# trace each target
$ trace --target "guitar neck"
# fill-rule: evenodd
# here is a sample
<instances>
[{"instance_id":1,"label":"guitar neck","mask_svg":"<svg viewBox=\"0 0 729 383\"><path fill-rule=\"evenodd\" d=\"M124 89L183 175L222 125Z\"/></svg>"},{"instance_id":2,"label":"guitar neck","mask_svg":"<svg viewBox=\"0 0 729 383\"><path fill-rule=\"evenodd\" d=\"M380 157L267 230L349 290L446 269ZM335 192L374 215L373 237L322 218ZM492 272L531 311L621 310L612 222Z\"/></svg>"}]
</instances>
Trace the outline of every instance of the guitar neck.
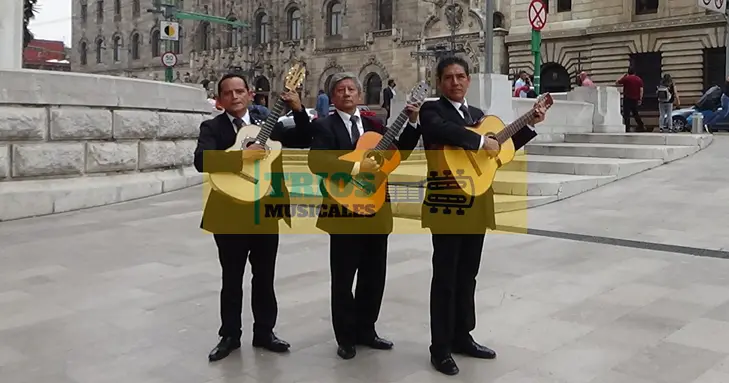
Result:
<instances>
[{"instance_id":1,"label":"guitar neck","mask_svg":"<svg viewBox=\"0 0 729 383\"><path fill-rule=\"evenodd\" d=\"M374 150L379 151L383 151L388 149L392 144L397 136L403 128L405 123L409 117L406 109L403 109L393 124L387 128L384 136L377 145Z\"/></svg>"},{"instance_id":2,"label":"guitar neck","mask_svg":"<svg viewBox=\"0 0 729 383\"><path fill-rule=\"evenodd\" d=\"M525 126L534 119L535 115L535 110L530 110L529 112L523 115L516 120L510 124L503 130L496 134L496 138L500 144L504 143Z\"/></svg>"},{"instance_id":3,"label":"guitar neck","mask_svg":"<svg viewBox=\"0 0 729 383\"><path fill-rule=\"evenodd\" d=\"M269 138L272 132L274 127L282 113L284 109L284 101L279 97L269 114L269 115L264 122L259 133L255 139L262 144L265 144Z\"/></svg>"}]
</instances>

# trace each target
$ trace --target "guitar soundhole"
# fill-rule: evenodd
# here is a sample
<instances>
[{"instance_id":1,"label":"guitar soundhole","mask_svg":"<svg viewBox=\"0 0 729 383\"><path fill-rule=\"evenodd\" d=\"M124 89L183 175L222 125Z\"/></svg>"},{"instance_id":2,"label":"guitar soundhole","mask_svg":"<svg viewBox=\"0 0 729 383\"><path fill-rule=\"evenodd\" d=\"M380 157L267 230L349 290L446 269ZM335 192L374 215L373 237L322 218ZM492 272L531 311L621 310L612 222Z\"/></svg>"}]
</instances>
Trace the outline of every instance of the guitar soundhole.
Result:
<instances>
[{"instance_id":1,"label":"guitar soundhole","mask_svg":"<svg viewBox=\"0 0 729 383\"><path fill-rule=\"evenodd\" d=\"M384 164L385 160L384 156L380 152L370 151L365 153L365 158L370 158L374 160L378 165L378 166L382 166Z\"/></svg>"}]
</instances>

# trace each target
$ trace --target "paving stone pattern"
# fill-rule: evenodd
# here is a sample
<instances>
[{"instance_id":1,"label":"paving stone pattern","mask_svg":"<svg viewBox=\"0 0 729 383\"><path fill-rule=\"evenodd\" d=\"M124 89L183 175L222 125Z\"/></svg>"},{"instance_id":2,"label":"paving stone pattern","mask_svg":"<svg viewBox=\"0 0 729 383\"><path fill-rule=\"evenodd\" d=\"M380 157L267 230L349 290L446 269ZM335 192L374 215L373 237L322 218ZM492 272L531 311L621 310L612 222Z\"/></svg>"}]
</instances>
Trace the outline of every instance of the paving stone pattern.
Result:
<instances>
[{"instance_id":1,"label":"paving stone pattern","mask_svg":"<svg viewBox=\"0 0 729 383\"><path fill-rule=\"evenodd\" d=\"M281 240L276 286L280 309L277 334L293 344L289 356L256 351L250 345L250 274L246 275L243 348L219 363L208 364L207 354L217 341L220 271L212 237L198 230L201 190L194 188L142 200L41 218L0 223L0 382L109 383L335 382L339 383L376 382L421 383L433 382L558 383L705 383L729 382L729 264L726 260L514 234L488 234L477 293L478 323L473 337L500 353L494 362L457 357L462 374L452 378L433 372L428 361L428 293L431 273L429 237L420 235L400 235L391 237L387 288L377 331L396 343L393 351L360 350L352 361L337 359L330 320L328 249L326 236L306 235L287 236ZM609 199L595 201L586 209L587 194L533 210L561 208L566 217L618 208ZM648 172L650 183L676 180L685 169L682 162ZM613 199L623 200L634 194L627 181L604 188ZM624 228L631 224L631 211L613 214L611 222ZM603 224L582 222L585 231ZM716 206L728 214L729 206Z\"/></svg>"}]
</instances>

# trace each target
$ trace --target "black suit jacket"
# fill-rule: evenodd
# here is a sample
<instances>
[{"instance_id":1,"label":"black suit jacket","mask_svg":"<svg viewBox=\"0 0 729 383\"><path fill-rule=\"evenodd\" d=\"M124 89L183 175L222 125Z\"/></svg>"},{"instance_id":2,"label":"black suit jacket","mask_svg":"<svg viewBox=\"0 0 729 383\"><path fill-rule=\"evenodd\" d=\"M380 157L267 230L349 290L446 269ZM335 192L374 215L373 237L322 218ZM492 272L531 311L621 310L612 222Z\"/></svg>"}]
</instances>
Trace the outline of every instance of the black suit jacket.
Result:
<instances>
[{"instance_id":1,"label":"black suit jacket","mask_svg":"<svg viewBox=\"0 0 729 383\"><path fill-rule=\"evenodd\" d=\"M283 173L282 155L272 165L272 184L273 192L256 203L240 203L219 192L212 190L203 213L201 228L215 234L278 233L278 221L281 217L265 218L265 205L284 205L284 209L290 209L289 193L284 180ZM242 151L224 151L235 144L236 134L233 124L226 113L201 123L197 146L194 155L194 164L197 171L207 173L240 171L242 164ZM270 136L271 140L280 141L285 147L306 148L311 144L312 136L309 117L305 110L293 113L296 127L287 129L280 123L276 124ZM260 126L264 125L261 116L251 112L251 123ZM291 225L290 214L283 216L288 225ZM260 220L253 219L257 213Z\"/></svg>"},{"instance_id":2,"label":"black suit jacket","mask_svg":"<svg viewBox=\"0 0 729 383\"><path fill-rule=\"evenodd\" d=\"M393 97L393 95L392 91L389 86L383 90L383 102L382 106L385 108L390 109L391 105L391 101Z\"/></svg>"},{"instance_id":3,"label":"black suit jacket","mask_svg":"<svg viewBox=\"0 0 729 383\"><path fill-rule=\"evenodd\" d=\"M317 119L313 124L317 133L314 137L308 159L309 169L315 174L332 174L336 173L350 175L355 164L337 158L355 149L350 134L339 114L335 112L324 119ZM392 232L393 222L392 212L388 193L386 202L376 214L369 216L357 215L340 205L328 195L322 181L319 186L323 196L322 205L317 222L317 227L331 234L388 234ZM420 136L420 130L408 124L393 145L394 149L400 150L403 161L407 158L418 143ZM384 135L387 129L372 119L362 116L362 121L365 132L373 131Z\"/></svg>"},{"instance_id":4,"label":"black suit jacket","mask_svg":"<svg viewBox=\"0 0 729 383\"><path fill-rule=\"evenodd\" d=\"M421 129L426 150L426 156L429 175L436 174L443 176L443 171L448 169L442 153L443 146L448 145L462 148L467 150L476 151L480 149L481 135L465 129L465 121L448 99L442 96L439 100L426 102L421 107L420 113ZM443 208L438 208L436 212L431 211L431 206L423 204L421 212L421 219L422 227L430 228L433 233L468 234L484 233L488 228L495 229L496 225L493 192L491 187L486 193L475 198L472 206L464 209L464 215L456 215L456 208L451 208L451 214L443 214ZM535 131L528 127L524 127L513 136L512 140L517 150L522 147L537 135ZM477 121L485 115L482 110L472 106L468 106L469 112L473 120ZM425 199L438 192L426 188ZM449 191L449 195L461 195L469 199L465 193Z\"/></svg>"}]
</instances>

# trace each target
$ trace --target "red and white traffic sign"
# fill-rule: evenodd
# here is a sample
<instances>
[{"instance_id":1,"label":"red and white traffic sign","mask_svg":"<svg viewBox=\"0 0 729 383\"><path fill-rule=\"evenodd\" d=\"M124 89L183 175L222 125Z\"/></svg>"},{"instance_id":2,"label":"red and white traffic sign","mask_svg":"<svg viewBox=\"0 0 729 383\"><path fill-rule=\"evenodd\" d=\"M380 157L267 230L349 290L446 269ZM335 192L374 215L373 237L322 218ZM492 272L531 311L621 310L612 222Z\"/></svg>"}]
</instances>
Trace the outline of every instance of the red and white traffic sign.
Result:
<instances>
[{"instance_id":1,"label":"red and white traffic sign","mask_svg":"<svg viewBox=\"0 0 729 383\"><path fill-rule=\"evenodd\" d=\"M177 63L177 56L172 52L169 51L164 53L161 57L162 64L166 67L174 67Z\"/></svg>"},{"instance_id":2,"label":"red and white traffic sign","mask_svg":"<svg viewBox=\"0 0 729 383\"><path fill-rule=\"evenodd\" d=\"M726 5L726 0L697 0L698 7L710 10L711 11L723 14L726 13L727 3Z\"/></svg>"},{"instance_id":3,"label":"red and white traffic sign","mask_svg":"<svg viewBox=\"0 0 729 383\"><path fill-rule=\"evenodd\" d=\"M531 25L534 30L539 31L543 29L546 24L547 20L547 10L544 3L540 0L532 0L529 6L528 11L528 18Z\"/></svg>"}]
</instances>

